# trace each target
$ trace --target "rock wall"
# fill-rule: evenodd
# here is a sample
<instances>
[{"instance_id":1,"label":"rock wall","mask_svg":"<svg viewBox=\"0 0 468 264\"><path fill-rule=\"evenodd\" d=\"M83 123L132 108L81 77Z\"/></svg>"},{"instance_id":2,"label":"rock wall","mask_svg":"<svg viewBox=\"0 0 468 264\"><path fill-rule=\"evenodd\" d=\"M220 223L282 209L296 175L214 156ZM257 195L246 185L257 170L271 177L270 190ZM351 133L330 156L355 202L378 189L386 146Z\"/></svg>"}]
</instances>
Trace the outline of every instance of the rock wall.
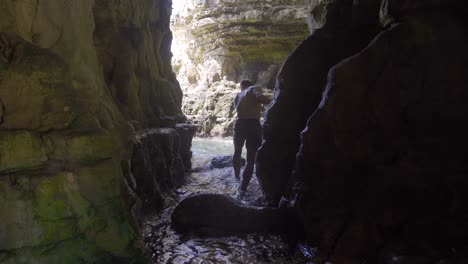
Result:
<instances>
[{"instance_id":1,"label":"rock wall","mask_svg":"<svg viewBox=\"0 0 468 264\"><path fill-rule=\"evenodd\" d=\"M136 211L135 214L144 214L153 212L157 210L163 209L165 196L167 197L169 191L173 190L184 182L186 171L191 168L191 141L195 131L195 127L186 124L171 128L166 128L148 129L140 131L136 137L136 141L131 160L127 181L133 183L131 188L141 200L141 212Z\"/></svg>"},{"instance_id":2,"label":"rock wall","mask_svg":"<svg viewBox=\"0 0 468 264\"><path fill-rule=\"evenodd\" d=\"M379 30L378 14L379 4L374 1L360 1L358 5L351 1L313 1L310 9L313 16L309 19L313 33L288 57L278 75L273 102L267 112L265 121L263 125L263 136L265 141L258 153L257 174L268 200L273 204L278 203L286 188L290 174L293 170L296 156L300 143L300 133L303 129L309 117L319 105L326 82L329 69L343 59L358 52L369 43Z\"/></svg>"},{"instance_id":3,"label":"rock wall","mask_svg":"<svg viewBox=\"0 0 468 264\"><path fill-rule=\"evenodd\" d=\"M134 120L136 128L167 126L168 122L175 118L179 122L185 119L181 114L181 106L182 94L171 67L171 54L170 50L172 38L172 34L169 28L171 9L171 4L170 0L160 1L141 0L137 1L123 1L100 0L95 1L94 10L95 28L93 36L98 57L102 64L104 80L118 106L127 119Z\"/></svg>"},{"instance_id":4,"label":"rock wall","mask_svg":"<svg viewBox=\"0 0 468 264\"><path fill-rule=\"evenodd\" d=\"M306 21L308 0L274 1L238 1L217 0L213 1L182 1L185 3L175 14L172 25L176 41L173 48L174 56L173 64L184 93L183 112L199 126L199 135L224 136L232 135L232 126L235 115L232 104L235 94L239 92L238 82L245 78L249 78L258 84L270 89L274 88L274 80L280 64L288 55L309 33Z\"/></svg>"},{"instance_id":5,"label":"rock wall","mask_svg":"<svg viewBox=\"0 0 468 264\"><path fill-rule=\"evenodd\" d=\"M140 198L134 194L145 180L131 181L129 170L138 171L138 164L130 164L135 140L135 132L145 128L162 127L176 128L176 123L185 120L180 110L181 92L170 67L170 49L171 35L169 29L170 1L67 0L63 1L5 0L0 5L0 263L148 263L144 248L140 243L138 229L131 213ZM187 160L187 146L173 146L163 150L166 141L162 140L159 158L178 161L171 166L159 168L156 173L176 174L178 183L184 170L182 155ZM190 138L180 139L178 133L171 130L171 140L190 145ZM137 147L146 142L139 132Z\"/></svg>"},{"instance_id":6,"label":"rock wall","mask_svg":"<svg viewBox=\"0 0 468 264\"><path fill-rule=\"evenodd\" d=\"M275 93L275 102L269 110L264 128L265 141L258 158L258 172L264 191L276 202L283 193L283 204L294 207L303 222L307 242L317 248L320 259L338 263L462 263L467 261L468 221L468 198L466 194L467 147L466 132L468 94L465 90L468 76L467 60L466 5L463 1L382 0L380 12L372 13L381 1L337 1L312 1L311 24L321 26L295 52L283 66ZM367 37L374 34L374 39L355 51L350 50L335 62L327 59L327 52L308 60L294 54L314 53L320 44L336 48L329 51L336 53L344 47L318 38L320 33L327 34L332 41L344 33L327 28L330 22L339 29L344 27L339 18L350 19L347 24L361 16L355 14L362 14L372 20L361 20L368 28L358 25L357 30ZM308 107L293 107L298 98L284 94L313 94L308 97ZM384 28L376 35L375 18L379 15ZM281 145L287 134L295 139L293 146ZM283 155L289 163L276 166L282 159L271 154ZM342 13L339 17L332 18L335 4ZM294 120L296 115L301 115L301 120L285 122L287 116ZM278 182L290 182L285 191ZM364 44L364 39L354 36L354 40ZM323 68L319 75L315 67ZM361 9L360 5L373 7ZM351 42L344 42L347 49Z\"/></svg>"}]
</instances>

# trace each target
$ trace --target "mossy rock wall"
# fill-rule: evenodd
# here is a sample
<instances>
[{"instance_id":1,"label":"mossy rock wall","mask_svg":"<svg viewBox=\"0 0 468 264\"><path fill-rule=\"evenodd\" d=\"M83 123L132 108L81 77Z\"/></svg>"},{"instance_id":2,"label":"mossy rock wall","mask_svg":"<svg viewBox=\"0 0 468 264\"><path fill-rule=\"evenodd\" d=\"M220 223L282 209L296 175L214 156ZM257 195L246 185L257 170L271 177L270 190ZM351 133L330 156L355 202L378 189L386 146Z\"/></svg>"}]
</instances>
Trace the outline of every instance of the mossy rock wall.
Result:
<instances>
[{"instance_id":1,"label":"mossy rock wall","mask_svg":"<svg viewBox=\"0 0 468 264\"><path fill-rule=\"evenodd\" d=\"M0 263L148 263L131 210L134 205L134 198L126 180L124 166L131 158L136 129L154 126L160 127L166 125L162 120L183 120L180 109L181 92L170 66L170 48L171 36L169 28L170 1L132 0L121 1L105 0L68 0L62 1L4 0L0 4ZM176 150L169 155L179 155ZM181 161L179 170L184 168Z\"/></svg>"}]
</instances>

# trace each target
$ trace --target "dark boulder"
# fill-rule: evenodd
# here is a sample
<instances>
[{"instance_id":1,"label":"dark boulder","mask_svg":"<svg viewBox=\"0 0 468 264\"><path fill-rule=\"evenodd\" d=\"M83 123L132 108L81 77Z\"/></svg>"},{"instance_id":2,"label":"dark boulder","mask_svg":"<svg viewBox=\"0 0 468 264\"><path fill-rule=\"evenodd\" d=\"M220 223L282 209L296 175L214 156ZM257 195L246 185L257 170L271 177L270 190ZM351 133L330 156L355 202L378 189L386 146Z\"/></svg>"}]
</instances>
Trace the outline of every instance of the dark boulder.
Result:
<instances>
[{"instance_id":1,"label":"dark boulder","mask_svg":"<svg viewBox=\"0 0 468 264\"><path fill-rule=\"evenodd\" d=\"M180 233L194 233L206 235L225 235L247 233L298 233L290 231L298 226L294 224L296 219L292 210L284 208L255 207L242 204L232 198L217 194L199 194L187 198L180 202L175 209L171 217L171 225L173 229Z\"/></svg>"}]
</instances>

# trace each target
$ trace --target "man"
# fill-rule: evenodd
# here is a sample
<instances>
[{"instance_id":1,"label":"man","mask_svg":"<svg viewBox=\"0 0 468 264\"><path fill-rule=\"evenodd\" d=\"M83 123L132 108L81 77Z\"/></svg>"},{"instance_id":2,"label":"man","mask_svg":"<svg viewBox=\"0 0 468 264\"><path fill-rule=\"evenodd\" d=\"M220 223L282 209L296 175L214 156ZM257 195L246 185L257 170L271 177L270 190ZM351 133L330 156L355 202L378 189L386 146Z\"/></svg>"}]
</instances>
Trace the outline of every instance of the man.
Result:
<instances>
[{"instance_id":1,"label":"man","mask_svg":"<svg viewBox=\"0 0 468 264\"><path fill-rule=\"evenodd\" d=\"M267 104L272 100L268 97L263 95L261 87L252 85L254 84L249 80L243 80L240 84L241 91L235 98L234 103L237 113L237 119L234 126L234 146L235 150L233 160L234 173L236 178L240 180L240 171L242 162L241 158L242 150L245 142L247 150L247 162L242 177L242 181L239 189L239 193L242 198L252 177L257 151L261 144L262 140L262 134L260 122L260 118L262 109L262 104Z\"/></svg>"}]
</instances>

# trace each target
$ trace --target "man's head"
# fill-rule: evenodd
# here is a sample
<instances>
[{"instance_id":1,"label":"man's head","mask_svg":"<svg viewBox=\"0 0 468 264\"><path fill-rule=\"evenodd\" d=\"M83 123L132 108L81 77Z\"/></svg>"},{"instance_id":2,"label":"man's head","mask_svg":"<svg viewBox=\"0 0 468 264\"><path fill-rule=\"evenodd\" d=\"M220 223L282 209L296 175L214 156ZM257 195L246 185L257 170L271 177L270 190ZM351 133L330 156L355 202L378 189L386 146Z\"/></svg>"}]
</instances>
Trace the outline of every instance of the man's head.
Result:
<instances>
[{"instance_id":1,"label":"man's head","mask_svg":"<svg viewBox=\"0 0 468 264\"><path fill-rule=\"evenodd\" d=\"M243 90L253 85L253 82L251 80L245 79L241 81L240 84L240 89Z\"/></svg>"}]
</instances>

